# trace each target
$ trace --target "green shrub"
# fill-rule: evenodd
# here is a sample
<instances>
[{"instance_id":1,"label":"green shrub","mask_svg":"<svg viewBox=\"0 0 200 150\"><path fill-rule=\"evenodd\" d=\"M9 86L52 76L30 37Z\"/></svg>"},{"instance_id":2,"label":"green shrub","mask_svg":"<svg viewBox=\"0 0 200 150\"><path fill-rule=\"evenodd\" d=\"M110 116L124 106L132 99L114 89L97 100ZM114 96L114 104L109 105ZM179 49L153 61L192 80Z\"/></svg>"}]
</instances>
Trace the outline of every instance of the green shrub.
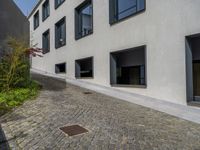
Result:
<instances>
[{"instance_id":1,"label":"green shrub","mask_svg":"<svg viewBox=\"0 0 200 150\"><path fill-rule=\"evenodd\" d=\"M36 82L32 81L31 80L29 87L25 88L20 88L12 89L6 92L1 92L0 95L0 115L11 109L24 103L25 100L31 99L36 97L39 91L40 87Z\"/></svg>"},{"instance_id":2,"label":"green shrub","mask_svg":"<svg viewBox=\"0 0 200 150\"><path fill-rule=\"evenodd\" d=\"M35 97L37 95L39 87L37 83L31 81L30 76L30 69L29 58L32 57L37 57L35 56L43 57L40 55L43 49L32 47L34 48L29 48L27 42L26 44L26 40L10 37L7 41L7 45L4 50L5 52L0 60L0 115L8 110L9 110L17 106L22 104L25 100Z\"/></svg>"}]
</instances>

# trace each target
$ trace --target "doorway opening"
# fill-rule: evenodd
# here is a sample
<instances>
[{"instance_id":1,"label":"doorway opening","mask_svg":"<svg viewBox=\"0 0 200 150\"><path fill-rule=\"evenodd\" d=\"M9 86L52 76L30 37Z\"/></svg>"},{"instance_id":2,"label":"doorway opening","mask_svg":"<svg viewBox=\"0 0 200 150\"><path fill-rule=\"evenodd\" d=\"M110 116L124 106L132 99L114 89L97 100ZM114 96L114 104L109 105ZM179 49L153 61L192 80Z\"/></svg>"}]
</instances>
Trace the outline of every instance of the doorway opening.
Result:
<instances>
[{"instance_id":1,"label":"doorway opening","mask_svg":"<svg viewBox=\"0 0 200 150\"><path fill-rule=\"evenodd\" d=\"M200 102L200 34L198 34L196 35L187 36L186 39L186 73L187 81L186 79L187 87L187 98L188 102L194 101L199 102Z\"/></svg>"}]
</instances>

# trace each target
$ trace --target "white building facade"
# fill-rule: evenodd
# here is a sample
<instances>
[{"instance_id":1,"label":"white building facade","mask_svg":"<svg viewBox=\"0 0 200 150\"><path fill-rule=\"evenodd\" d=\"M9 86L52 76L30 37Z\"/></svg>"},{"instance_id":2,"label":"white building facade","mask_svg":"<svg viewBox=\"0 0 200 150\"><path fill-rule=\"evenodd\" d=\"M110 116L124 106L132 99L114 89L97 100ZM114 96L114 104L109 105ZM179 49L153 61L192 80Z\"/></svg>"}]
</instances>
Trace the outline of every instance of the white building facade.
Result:
<instances>
[{"instance_id":1,"label":"white building facade","mask_svg":"<svg viewBox=\"0 0 200 150\"><path fill-rule=\"evenodd\" d=\"M60 74L64 75L66 79L73 79L107 87L154 98L174 103L186 105L188 101L198 101L200 94L200 0L41 0L29 16L30 26L30 41L32 45L42 48L44 54L42 58L37 57L32 59L32 68L52 74Z\"/></svg>"}]
</instances>

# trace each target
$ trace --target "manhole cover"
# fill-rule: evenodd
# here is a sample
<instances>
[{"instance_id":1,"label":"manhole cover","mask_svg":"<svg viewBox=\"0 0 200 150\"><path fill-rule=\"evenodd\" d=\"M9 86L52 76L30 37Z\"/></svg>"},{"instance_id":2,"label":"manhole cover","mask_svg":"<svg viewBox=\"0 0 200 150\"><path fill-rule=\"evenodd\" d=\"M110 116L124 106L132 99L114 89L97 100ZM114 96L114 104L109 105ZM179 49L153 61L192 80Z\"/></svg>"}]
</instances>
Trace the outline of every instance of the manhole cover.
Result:
<instances>
[{"instance_id":1,"label":"manhole cover","mask_svg":"<svg viewBox=\"0 0 200 150\"><path fill-rule=\"evenodd\" d=\"M68 136L72 136L82 134L88 132L88 130L78 125L73 125L71 126L65 126L60 128L60 130L67 134Z\"/></svg>"}]
</instances>

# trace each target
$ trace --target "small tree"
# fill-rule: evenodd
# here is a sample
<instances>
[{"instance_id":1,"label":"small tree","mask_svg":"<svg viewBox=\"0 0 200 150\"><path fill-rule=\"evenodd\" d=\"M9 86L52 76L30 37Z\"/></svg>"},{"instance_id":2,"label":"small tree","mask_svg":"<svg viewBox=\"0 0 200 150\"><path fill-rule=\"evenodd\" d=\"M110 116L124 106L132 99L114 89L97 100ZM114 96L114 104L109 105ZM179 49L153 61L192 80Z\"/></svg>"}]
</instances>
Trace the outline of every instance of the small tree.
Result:
<instances>
[{"instance_id":1,"label":"small tree","mask_svg":"<svg viewBox=\"0 0 200 150\"><path fill-rule=\"evenodd\" d=\"M39 54L43 51L41 49L37 48L29 48L27 44L23 40L19 40L15 38L9 38L7 43L8 47L6 50L6 53L0 61L0 92L3 91L8 91L12 88L19 87L25 87L29 84L30 78L30 67L29 60L30 56L36 57L37 56L43 57Z\"/></svg>"}]
</instances>

